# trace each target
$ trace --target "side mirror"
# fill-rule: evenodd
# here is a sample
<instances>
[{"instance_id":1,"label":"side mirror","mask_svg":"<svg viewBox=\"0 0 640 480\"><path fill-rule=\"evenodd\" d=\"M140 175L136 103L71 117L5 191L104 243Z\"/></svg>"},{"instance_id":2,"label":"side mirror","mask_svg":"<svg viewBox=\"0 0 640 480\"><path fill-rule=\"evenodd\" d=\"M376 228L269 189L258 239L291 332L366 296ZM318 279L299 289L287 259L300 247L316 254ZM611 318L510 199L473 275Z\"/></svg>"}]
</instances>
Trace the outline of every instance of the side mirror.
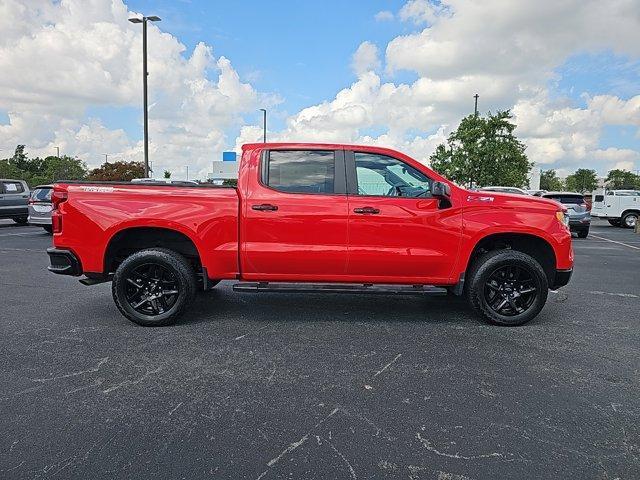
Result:
<instances>
[{"instance_id":1,"label":"side mirror","mask_svg":"<svg viewBox=\"0 0 640 480\"><path fill-rule=\"evenodd\" d=\"M442 182L437 181L432 184L431 188L431 192L432 196L436 197L440 197L449 198L451 193L451 189L449 184Z\"/></svg>"}]
</instances>

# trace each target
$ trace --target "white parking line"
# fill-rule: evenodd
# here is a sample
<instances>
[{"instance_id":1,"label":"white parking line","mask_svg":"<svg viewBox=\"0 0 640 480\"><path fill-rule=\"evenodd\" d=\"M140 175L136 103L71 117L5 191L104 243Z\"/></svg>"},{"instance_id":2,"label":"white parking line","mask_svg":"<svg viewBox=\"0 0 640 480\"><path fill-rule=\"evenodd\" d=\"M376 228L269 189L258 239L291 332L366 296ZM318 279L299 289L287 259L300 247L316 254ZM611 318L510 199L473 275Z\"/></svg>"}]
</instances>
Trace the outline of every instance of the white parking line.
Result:
<instances>
[{"instance_id":1,"label":"white parking line","mask_svg":"<svg viewBox=\"0 0 640 480\"><path fill-rule=\"evenodd\" d=\"M598 239L606 241L612 243L628 247L633 249L640 250L640 247L635 246L625 243L613 240L603 237L598 236L593 234L590 235L590 236Z\"/></svg>"}]
</instances>

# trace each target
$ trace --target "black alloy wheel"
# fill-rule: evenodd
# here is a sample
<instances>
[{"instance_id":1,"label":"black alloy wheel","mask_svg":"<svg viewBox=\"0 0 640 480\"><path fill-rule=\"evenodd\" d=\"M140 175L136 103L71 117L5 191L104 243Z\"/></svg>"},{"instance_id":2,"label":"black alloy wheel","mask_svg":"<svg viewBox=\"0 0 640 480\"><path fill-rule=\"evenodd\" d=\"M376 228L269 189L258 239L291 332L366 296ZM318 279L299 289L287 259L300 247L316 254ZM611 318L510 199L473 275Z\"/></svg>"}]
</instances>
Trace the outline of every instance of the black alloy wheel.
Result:
<instances>
[{"instance_id":1,"label":"black alloy wheel","mask_svg":"<svg viewBox=\"0 0 640 480\"><path fill-rule=\"evenodd\" d=\"M485 283L484 290L484 294L486 303L489 308L496 313L503 316L515 316L526 312L534 304L538 291L532 273L522 266L512 265L507 265L498 268L489 276Z\"/></svg>"},{"instance_id":2,"label":"black alloy wheel","mask_svg":"<svg viewBox=\"0 0 640 480\"><path fill-rule=\"evenodd\" d=\"M144 326L162 326L174 323L192 302L196 291L196 277L189 261L181 255L168 249L158 248L153 248L135 252L124 260L117 268L113 278L112 289L113 298L120 312L131 321Z\"/></svg>"},{"instance_id":3,"label":"black alloy wheel","mask_svg":"<svg viewBox=\"0 0 640 480\"><path fill-rule=\"evenodd\" d=\"M179 285L175 275L172 271L160 264L154 263L147 263L136 267L130 271L125 279L127 283L125 292L126 300L133 310L145 315L152 316L159 315L171 309L177 299L179 291Z\"/></svg>"}]
</instances>

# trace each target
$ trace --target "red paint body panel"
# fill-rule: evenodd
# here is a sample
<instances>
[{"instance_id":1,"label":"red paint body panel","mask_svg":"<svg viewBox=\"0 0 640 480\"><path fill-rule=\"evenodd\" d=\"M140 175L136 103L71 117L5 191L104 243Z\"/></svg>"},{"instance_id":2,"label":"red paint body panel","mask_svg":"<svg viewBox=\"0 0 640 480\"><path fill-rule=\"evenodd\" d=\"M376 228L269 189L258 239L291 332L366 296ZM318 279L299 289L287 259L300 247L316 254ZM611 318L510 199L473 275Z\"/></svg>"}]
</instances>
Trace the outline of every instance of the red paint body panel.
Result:
<instances>
[{"instance_id":1,"label":"red paint body panel","mask_svg":"<svg viewBox=\"0 0 640 480\"><path fill-rule=\"evenodd\" d=\"M212 279L242 278L247 280L391 283L454 285L465 270L474 248L483 237L500 233L520 233L543 238L554 250L557 269L571 269L573 264L570 232L556 217L559 206L550 200L489 192L471 192L456 186L413 159L393 150L377 147L334 144L252 144L244 146L237 189L163 186L136 184L58 184L55 189L68 191L68 199L59 206L63 231L54 235L55 247L73 250L78 257L85 272L102 273L107 245L115 234L128 228L155 227L176 230L191 239L196 247L203 265ZM330 195L284 193L265 186L260 183L260 158L264 149L310 149L353 150L392 156L418 169L433 180L445 182L451 186L450 207L440 208L436 198L411 198L338 194ZM354 208L373 207L381 211L376 215L354 214ZM253 210L252 205L277 204L278 210Z\"/></svg>"}]
</instances>

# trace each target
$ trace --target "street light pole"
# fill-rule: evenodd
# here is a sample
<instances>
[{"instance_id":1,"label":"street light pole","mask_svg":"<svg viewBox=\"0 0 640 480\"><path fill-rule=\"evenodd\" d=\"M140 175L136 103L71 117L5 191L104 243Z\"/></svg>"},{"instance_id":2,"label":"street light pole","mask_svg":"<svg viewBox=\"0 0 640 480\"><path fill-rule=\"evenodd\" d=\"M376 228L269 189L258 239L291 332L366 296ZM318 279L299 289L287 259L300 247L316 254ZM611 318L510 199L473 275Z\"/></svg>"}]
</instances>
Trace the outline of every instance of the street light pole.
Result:
<instances>
[{"instance_id":1,"label":"street light pole","mask_svg":"<svg viewBox=\"0 0 640 480\"><path fill-rule=\"evenodd\" d=\"M186 167L186 180L189 180L189 167L188 165L184 166Z\"/></svg>"},{"instance_id":2,"label":"street light pole","mask_svg":"<svg viewBox=\"0 0 640 480\"><path fill-rule=\"evenodd\" d=\"M261 109L259 110L263 112L263 143L266 143L267 141L267 110L265 109Z\"/></svg>"},{"instance_id":3,"label":"street light pole","mask_svg":"<svg viewBox=\"0 0 640 480\"><path fill-rule=\"evenodd\" d=\"M477 93L474 96L475 100L475 104L474 113L476 117L478 114L478 101L479 95Z\"/></svg>"},{"instance_id":4,"label":"street light pole","mask_svg":"<svg viewBox=\"0 0 640 480\"><path fill-rule=\"evenodd\" d=\"M54 147L56 148L57 154L57 158L60 158L60 150L58 146Z\"/></svg>"},{"instance_id":5,"label":"street light pole","mask_svg":"<svg viewBox=\"0 0 640 480\"><path fill-rule=\"evenodd\" d=\"M149 171L148 138L148 94L147 79L148 75L147 64L147 22L150 21L154 22L162 20L156 16L143 16L142 19L136 18L131 18L128 20L132 23L142 23L143 29L143 110L144 148L144 158L145 178L149 178Z\"/></svg>"}]
</instances>

